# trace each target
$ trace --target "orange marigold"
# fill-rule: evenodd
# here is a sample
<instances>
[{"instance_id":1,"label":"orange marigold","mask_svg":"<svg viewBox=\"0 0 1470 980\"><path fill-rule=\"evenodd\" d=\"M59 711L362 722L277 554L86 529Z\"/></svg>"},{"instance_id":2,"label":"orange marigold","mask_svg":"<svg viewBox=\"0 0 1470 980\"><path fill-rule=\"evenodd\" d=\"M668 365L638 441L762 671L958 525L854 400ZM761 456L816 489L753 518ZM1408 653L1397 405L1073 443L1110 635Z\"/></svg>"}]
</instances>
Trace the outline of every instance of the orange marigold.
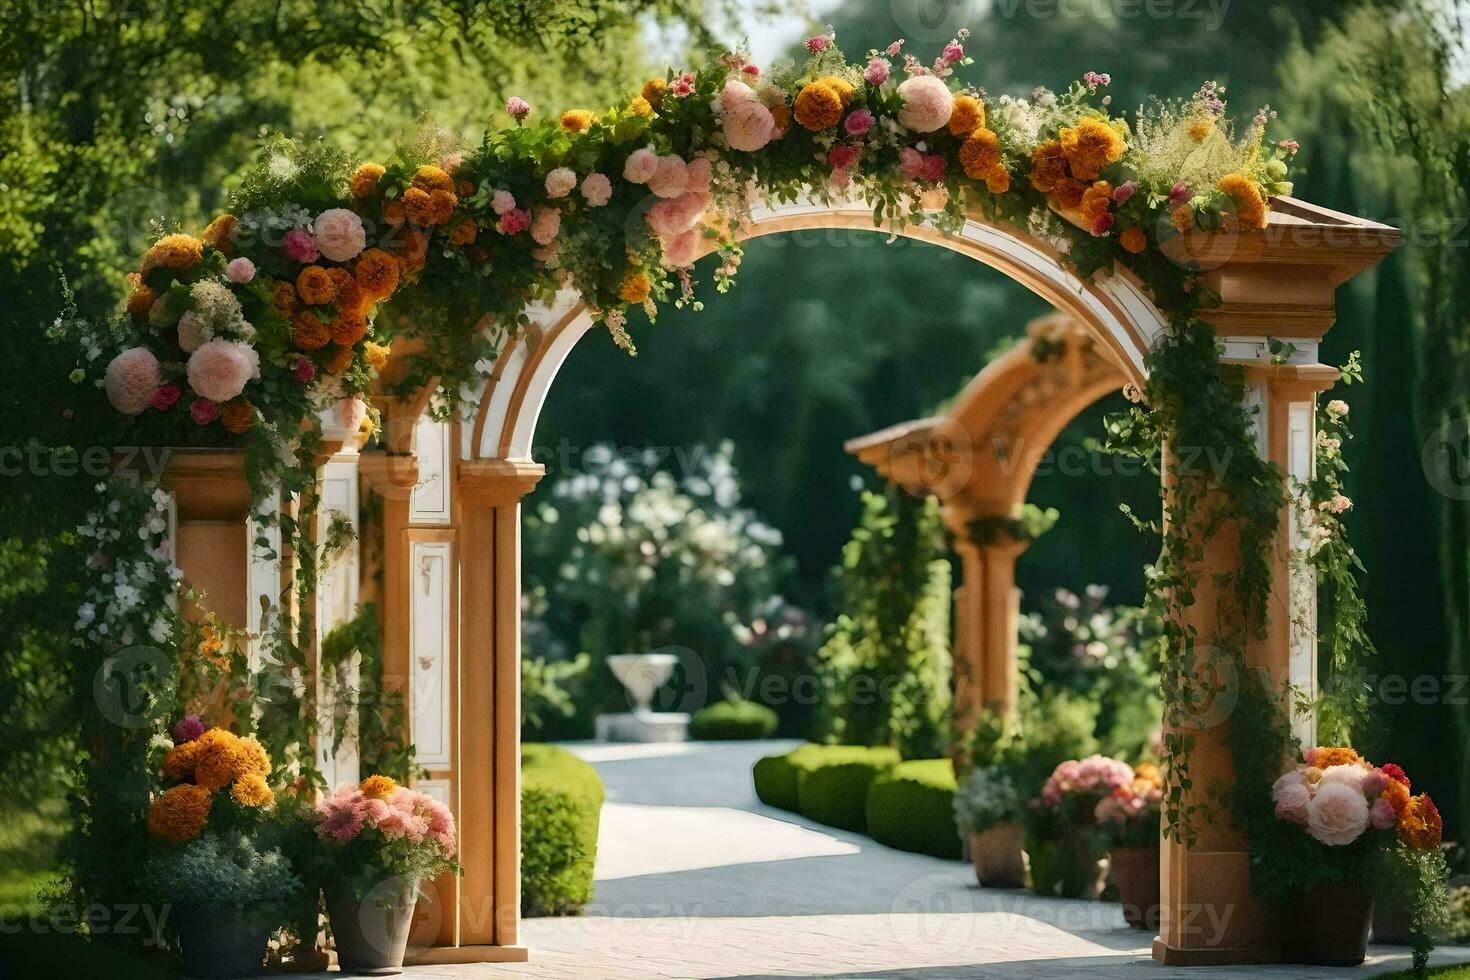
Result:
<instances>
[{"instance_id":1,"label":"orange marigold","mask_svg":"<svg viewBox=\"0 0 1470 980\"><path fill-rule=\"evenodd\" d=\"M330 330L312 311L302 310L294 316L292 322L292 343L297 349L305 351L316 351L325 346L330 339Z\"/></svg>"},{"instance_id":2,"label":"orange marigold","mask_svg":"<svg viewBox=\"0 0 1470 980\"><path fill-rule=\"evenodd\" d=\"M1084 195L1088 189L1088 185L1078 180L1067 179L1061 182L1053 192L1057 204L1064 209L1075 209L1080 207Z\"/></svg>"},{"instance_id":3,"label":"orange marigold","mask_svg":"<svg viewBox=\"0 0 1470 980\"><path fill-rule=\"evenodd\" d=\"M964 138L986 124L986 112L983 102L974 96L960 95L954 98L952 111L948 125L950 132L957 137Z\"/></svg>"},{"instance_id":4,"label":"orange marigold","mask_svg":"<svg viewBox=\"0 0 1470 980\"><path fill-rule=\"evenodd\" d=\"M238 737L226 729L212 728L205 732L197 741L199 746L195 767L195 780L198 785L211 791L223 788L236 780L243 771L244 753Z\"/></svg>"},{"instance_id":5,"label":"orange marigold","mask_svg":"<svg viewBox=\"0 0 1470 980\"><path fill-rule=\"evenodd\" d=\"M1062 146L1074 177L1080 180L1089 181L1096 179L1101 170L1120 159L1127 146L1117 131L1111 125L1092 117L1083 117L1075 127L1063 128L1060 133Z\"/></svg>"},{"instance_id":6,"label":"orange marigold","mask_svg":"<svg viewBox=\"0 0 1470 980\"><path fill-rule=\"evenodd\" d=\"M790 124L790 106L783 101L769 108L775 123L775 134L773 138L778 139L784 136Z\"/></svg>"},{"instance_id":7,"label":"orange marigold","mask_svg":"<svg viewBox=\"0 0 1470 980\"><path fill-rule=\"evenodd\" d=\"M1068 181L1067 168L1067 159L1061 143L1056 140L1040 144L1033 151L1031 161L1030 182L1036 190L1046 193L1054 192L1063 182Z\"/></svg>"},{"instance_id":8,"label":"orange marigold","mask_svg":"<svg viewBox=\"0 0 1470 980\"><path fill-rule=\"evenodd\" d=\"M398 788L398 783L390 777L383 775L371 775L362 781L360 789L364 796L374 799L385 799L392 795Z\"/></svg>"},{"instance_id":9,"label":"orange marigold","mask_svg":"<svg viewBox=\"0 0 1470 980\"><path fill-rule=\"evenodd\" d=\"M334 267L327 271L333 283L335 303L341 312L359 313L368 305L366 297L351 272L344 268Z\"/></svg>"},{"instance_id":10,"label":"orange marigold","mask_svg":"<svg viewBox=\"0 0 1470 980\"><path fill-rule=\"evenodd\" d=\"M594 113L589 110L579 109L572 109L564 112L560 118L560 126L564 131L572 133L581 133L587 131L592 125L595 118Z\"/></svg>"},{"instance_id":11,"label":"orange marigold","mask_svg":"<svg viewBox=\"0 0 1470 980\"><path fill-rule=\"evenodd\" d=\"M198 754L198 740L178 744L166 754L162 763L162 773L165 779L172 782L181 782L192 779Z\"/></svg>"},{"instance_id":12,"label":"orange marigold","mask_svg":"<svg viewBox=\"0 0 1470 980\"><path fill-rule=\"evenodd\" d=\"M388 361L389 345L382 345L369 341L364 344L364 357L367 364L375 371L381 371Z\"/></svg>"},{"instance_id":13,"label":"orange marigold","mask_svg":"<svg viewBox=\"0 0 1470 980\"><path fill-rule=\"evenodd\" d=\"M795 102L795 117L798 123L807 129L814 131L824 130L836 126L841 119L843 108L842 98L838 91L821 81L816 81L805 86L798 95Z\"/></svg>"},{"instance_id":14,"label":"orange marigold","mask_svg":"<svg viewBox=\"0 0 1470 980\"><path fill-rule=\"evenodd\" d=\"M379 183L386 171L381 165L374 163L364 163L357 168L350 179L349 188L352 196L359 199L368 197L376 191Z\"/></svg>"},{"instance_id":15,"label":"orange marigold","mask_svg":"<svg viewBox=\"0 0 1470 980\"><path fill-rule=\"evenodd\" d=\"M429 192L417 187L410 187L403 193L402 200L404 209L409 219L415 224L421 226L427 226L433 224L433 218L435 211Z\"/></svg>"},{"instance_id":16,"label":"orange marigold","mask_svg":"<svg viewBox=\"0 0 1470 980\"><path fill-rule=\"evenodd\" d=\"M254 422L255 414L254 406L247 401L238 401L227 404L221 412L221 423L228 432L235 434L242 434L248 430Z\"/></svg>"},{"instance_id":17,"label":"orange marigold","mask_svg":"<svg viewBox=\"0 0 1470 980\"><path fill-rule=\"evenodd\" d=\"M268 754L263 745L254 736L242 737L239 742L242 753L242 766L245 773L258 775L263 779L269 776L271 769L271 762Z\"/></svg>"},{"instance_id":18,"label":"orange marigold","mask_svg":"<svg viewBox=\"0 0 1470 980\"><path fill-rule=\"evenodd\" d=\"M458 245L465 245L473 243L477 237L477 227L473 220L465 219L456 224L449 230L448 239L450 243Z\"/></svg>"},{"instance_id":19,"label":"orange marigold","mask_svg":"<svg viewBox=\"0 0 1470 980\"><path fill-rule=\"evenodd\" d=\"M431 165L418 167L412 180L412 186L419 188L427 192L438 190L453 190L454 183L450 175L440 167Z\"/></svg>"},{"instance_id":20,"label":"orange marigold","mask_svg":"<svg viewBox=\"0 0 1470 980\"><path fill-rule=\"evenodd\" d=\"M1398 781L1390 779L1389 783L1379 794L1381 798L1387 799L1392 806L1396 815L1402 816L1409 804L1411 798L1409 788Z\"/></svg>"},{"instance_id":21,"label":"orange marigold","mask_svg":"<svg viewBox=\"0 0 1470 980\"><path fill-rule=\"evenodd\" d=\"M147 817L147 827L150 835L177 843L182 843L197 837L206 825L213 801L212 792L199 786L186 783L170 788L151 802Z\"/></svg>"},{"instance_id":22,"label":"orange marigold","mask_svg":"<svg viewBox=\"0 0 1470 980\"><path fill-rule=\"evenodd\" d=\"M628 108L629 112L634 115L644 117L649 117L653 115L653 106L647 99L640 95L634 97L630 102Z\"/></svg>"},{"instance_id":23,"label":"orange marigold","mask_svg":"<svg viewBox=\"0 0 1470 980\"><path fill-rule=\"evenodd\" d=\"M1183 233L1192 229L1194 225L1194 216L1192 208L1187 204L1171 211L1170 217L1172 225L1178 232Z\"/></svg>"},{"instance_id":24,"label":"orange marigold","mask_svg":"<svg viewBox=\"0 0 1470 980\"><path fill-rule=\"evenodd\" d=\"M1002 164L996 164L986 175L985 180L987 188L991 193L997 194L1004 193L1009 190L1011 182L1011 175Z\"/></svg>"},{"instance_id":25,"label":"orange marigold","mask_svg":"<svg viewBox=\"0 0 1470 980\"><path fill-rule=\"evenodd\" d=\"M157 298L156 293L146 286L139 286L129 295L126 305L127 312L136 321L141 321L147 318L151 309Z\"/></svg>"},{"instance_id":26,"label":"orange marigold","mask_svg":"<svg viewBox=\"0 0 1470 980\"><path fill-rule=\"evenodd\" d=\"M1124 230L1119 237L1119 244L1128 252L1132 254L1139 254L1145 250L1148 243L1146 233L1135 225Z\"/></svg>"},{"instance_id":27,"label":"orange marigold","mask_svg":"<svg viewBox=\"0 0 1470 980\"><path fill-rule=\"evenodd\" d=\"M456 195L450 190L436 189L430 193L430 220L427 224L442 225L449 221L458 202Z\"/></svg>"},{"instance_id":28,"label":"orange marigold","mask_svg":"<svg viewBox=\"0 0 1470 980\"><path fill-rule=\"evenodd\" d=\"M1398 823L1398 835L1401 841L1416 850L1427 851L1437 849L1441 843L1443 826L1442 818L1436 806L1428 794L1421 794L1411 798Z\"/></svg>"},{"instance_id":29,"label":"orange marigold","mask_svg":"<svg viewBox=\"0 0 1470 980\"><path fill-rule=\"evenodd\" d=\"M332 340L341 345L349 347L361 340L366 334L368 326L366 318L361 312L351 311L344 311L335 318L329 326Z\"/></svg>"},{"instance_id":30,"label":"orange marigold","mask_svg":"<svg viewBox=\"0 0 1470 980\"><path fill-rule=\"evenodd\" d=\"M231 785L230 796L242 806L256 808L270 805L274 800L274 795L262 776L252 772L242 776Z\"/></svg>"},{"instance_id":31,"label":"orange marigold","mask_svg":"<svg viewBox=\"0 0 1470 980\"><path fill-rule=\"evenodd\" d=\"M1220 180L1216 188L1228 196L1233 202L1237 228L1242 231L1257 231L1266 228L1268 207L1258 185L1245 174L1237 173L1228 175Z\"/></svg>"},{"instance_id":32,"label":"orange marigold","mask_svg":"<svg viewBox=\"0 0 1470 980\"><path fill-rule=\"evenodd\" d=\"M817 83L826 85L837 94L844 109L856 91L854 85L845 79L837 76L824 76L817 79Z\"/></svg>"},{"instance_id":33,"label":"orange marigold","mask_svg":"<svg viewBox=\"0 0 1470 980\"><path fill-rule=\"evenodd\" d=\"M271 287L271 303L278 312L288 317L299 308L299 300L294 286L291 282L282 280L273 280Z\"/></svg>"},{"instance_id":34,"label":"orange marigold","mask_svg":"<svg viewBox=\"0 0 1470 980\"><path fill-rule=\"evenodd\" d=\"M660 78L654 78L647 81L642 87L640 95L655 109L660 108L667 86L666 80Z\"/></svg>"},{"instance_id":35,"label":"orange marigold","mask_svg":"<svg viewBox=\"0 0 1470 980\"><path fill-rule=\"evenodd\" d=\"M648 276L640 270L635 270L628 271L622 282L619 294L621 299L629 303L642 303L649 297L651 289L651 283Z\"/></svg>"},{"instance_id":36,"label":"orange marigold","mask_svg":"<svg viewBox=\"0 0 1470 980\"><path fill-rule=\"evenodd\" d=\"M379 300L390 296L397 287L399 276L398 266L389 253L381 249L371 248L360 254L354 272L354 276L364 295L371 300Z\"/></svg>"},{"instance_id":37,"label":"orange marigold","mask_svg":"<svg viewBox=\"0 0 1470 980\"><path fill-rule=\"evenodd\" d=\"M351 347L338 345L334 345L328 356L325 365L328 374L340 374L348 369L351 365L353 357L353 351Z\"/></svg>"},{"instance_id":38,"label":"orange marigold","mask_svg":"<svg viewBox=\"0 0 1470 980\"><path fill-rule=\"evenodd\" d=\"M1350 747L1317 747L1311 764L1320 769L1326 769L1332 766L1357 764L1362 760L1356 751Z\"/></svg>"},{"instance_id":39,"label":"orange marigold","mask_svg":"<svg viewBox=\"0 0 1470 980\"><path fill-rule=\"evenodd\" d=\"M335 288L331 277L325 268L317 265L311 265L304 268L298 275L296 281L297 292L308 305L322 305L331 302L335 296Z\"/></svg>"},{"instance_id":40,"label":"orange marigold","mask_svg":"<svg viewBox=\"0 0 1470 980\"><path fill-rule=\"evenodd\" d=\"M959 159L966 176L976 180L985 179L1000 162L1000 149L998 136L991 130L982 126L974 129L959 149Z\"/></svg>"},{"instance_id":41,"label":"orange marigold","mask_svg":"<svg viewBox=\"0 0 1470 980\"><path fill-rule=\"evenodd\" d=\"M1108 181L1096 181L1083 192L1078 208L1083 221L1089 226L1093 225L1100 217L1108 212L1111 204L1112 186Z\"/></svg>"},{"instance_id":42,"label":"orange marigold","mask_svg":"<svg viewBox=\"0 0 1470 980\"><path fill-rule=\"evenodd\" d=\"M237 218L233 215L227 213L218 216L206 227L201 236L204 243L219 251L228 253L233 251L233 236L238 224Z\"/></svg>"},{"instance_id":43,"label":"orange marigold","mask_svg":"<svg viewBox=\"0 0 1470 980\"><path fill-rule=\"evenodd\" d=\"M401 199L392 199L384 202L381 211L381 215L385 223L395 227L402 225L406 218L406 210Z\"/></svg>"},{"instance_id":44,"label":"orange marigold","mask_svg":"<svg viewBox=\"0 0 1470 980\"><path fill-rule=\"evenodd\" d=\"M201 260L203 244L200 240L186 234L171 234L163 237L148 250L143 260L141 270L144 276L153 269L161 267L176 270L187 269Z\"/></svg>"}]
</instances>

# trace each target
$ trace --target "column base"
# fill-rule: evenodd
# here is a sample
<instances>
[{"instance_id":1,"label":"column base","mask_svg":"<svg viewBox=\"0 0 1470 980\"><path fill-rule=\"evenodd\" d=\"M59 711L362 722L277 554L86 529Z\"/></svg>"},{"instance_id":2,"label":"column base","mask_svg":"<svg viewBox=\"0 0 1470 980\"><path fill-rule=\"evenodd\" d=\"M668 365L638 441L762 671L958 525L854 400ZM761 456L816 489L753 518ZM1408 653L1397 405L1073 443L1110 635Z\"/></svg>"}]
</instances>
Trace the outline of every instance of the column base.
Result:
<instances>
[{"instance_id":1,"label":"column base","mask_svg":"<svg viewBox=\"0 0 1470 980\"><path fill-rule=\"evenodd\" d=\"M410 952L405 958L405 966L441 965L483 963L527 962L529 958L528 948L520 945L467 945L455 946L433 947L416 952Z\"/></svg>"},{"instance_id":2,"label":"column base","mask_svg":"<svg viewBox=\"0 0 1470 980\"><path fill-rule=\"evenodd\" d=\"M1188 947L1182 948L1171 946L1159 936L1152 942L1152 958L1163 965L1176 966L1215 966L1261 964L1280 962L1280 950L1271 946L1200 947Z\"/></svg>"}]
</instances>

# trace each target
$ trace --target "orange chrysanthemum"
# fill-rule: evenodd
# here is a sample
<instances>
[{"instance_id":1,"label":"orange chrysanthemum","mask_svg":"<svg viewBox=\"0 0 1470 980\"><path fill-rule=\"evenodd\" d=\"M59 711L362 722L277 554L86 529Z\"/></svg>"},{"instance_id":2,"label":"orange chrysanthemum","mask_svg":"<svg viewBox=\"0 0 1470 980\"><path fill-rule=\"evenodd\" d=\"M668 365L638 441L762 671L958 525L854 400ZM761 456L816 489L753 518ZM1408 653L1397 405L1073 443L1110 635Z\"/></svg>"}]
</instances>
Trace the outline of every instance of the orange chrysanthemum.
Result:
<instances>
[{"instance_id":1,"label":"orange chrysanthemum","mask_svg":"<svg viewBox=\"0 0 1470 980\"><path fill-rule=\"evenodd\" d=\"M274 280L271 286L271 302L273 307L283 315L289 317L299 308L299 299L294 286L291 282L283 280Z\"/></svg>"},{"instance_id":2,"label":"orange chrysanthemum","mask_svg":"<svg viewBox=\"0 0 1470 980\"><path fill-rule=\"evenodd\" d=\"M333 283L335 304L344 312L359 313L366 304L366 298L351 272L342 267L333 267L327 271Z\"/></svg>"},{"instance_id":3,"label":"orange chrysanthemum","mask_svg":"<svg viewBox=\"0 0 1470 980\"><path fill-rule=\"evenodd\" d=\"M398 266L389 253L381 249L373 248L362 252L357 262L354 273L356 281L365 297L371 300L380 300L390 296L397 287L399 276Z\"/></svg>"},{"instance_id":4,"label":"orange chrysanthemum","mask_svg":"<svg viewBox=\"0 0 1470 980\"><path fill-rule=\"evenodd\" d=\"M146 286L139 286L129 295L126 305L127 311L134 321L141 321L147 318L157 298L156 293Z\"/></svg>"},{"instance_id":5,"label":"orange chrysanthemum","mask_svg":"<svg viewBox=\"0 0 1470 980\"><path fill-rule=\"evenodd\" d=\"M447 223L453 215L453 211L458 202L456 195L450 190L436 189L430 192L430 220L427 224L440 225Z\"/></svg>"},{"instance_id":6,"label":"orange chrysanthemum","mask_svg":"<svg viewBox=\"0 0 1470 980\"><path fill-rule=\"evenodd\" d=\"M1398 823L1398 835L1401 841L1416 850L1427 851L1437 849L1440 845L1442 838L1443 824L1441 816L1435 804L1426 793L1411 798Z\"/></svg>"},{"instance_id":7,"label":"orange chrysanthemum","mask_svg":"<svg viewBox=\"0 0 1470 980\"><path fill-rule=\"evenodd\" d=\"M843 78L836 76L822 76L815 81L819 84L824 84L833 90L838 96L844 108L855 93L856 89L852 83Z\"/></svg>"},{"instance_id":8,"label":"orange chrysanthemum","mask_svg":"<svg viewBox=\"0 0 1470 980\"><path fill-rule=\"evenodd\" d=\"M795 117L798 123L808 130L817 131L823 130L836 126L842 117L843 105L840 93L820 80L806 85L798 95L795 102Z\"/></svg>"},{"instance_id":9,"label":"orange chrysanthemum","mask_svg":"<svg viewBox=\"0 0 1470 980\"><path fill-rule=\"evenodd\" d=\"M983 102L974 96L960 95L954 98L952 111L948 124L949 131L957 137L964 138L986 124L986 112Z\"/></svg>"},{"instance_id":10,"label":"orange chrysanthemum","mask_svg":"<svg viewBox=\"0 0 1470 980\"><path fill-rule=\"evenodd\" d=\"M226 405L221 412L221 423L226 430L233 434L243 434L252 426L255 416L254 406L247 401L237 401Z\"/></svg>"},{"instance_id":11,"label":"orange chrysanthemum","mask_svg":"<svg viewBox=\"0 0 1470 980\"><path fill-rule=\"evenodd\" d=\"M1087 188L1083 193L1078 209L1085 224L1091 226L1102 216L1108 212L1111 204L1112 186L1106 181L1097 181Z\"/></svg>"},{"instance_id":12,"label":"orange chrysanthemum","mask_svg":"<svg viewBox=\"0 0 1470 980\"><path fill-rule=\"evenodd\" d=\"M384 167L375 163L365 163L358 167L350 179L349 188L353 197L360 199L365 198L373 194L377 189L379 182L386 172Z\"/></svg>"},{"instance_id":13,"label":"orange chrysanthemum","mask_svg":"<svg viewBox=\"0 0 1470 980\"><path fill-rule=\"evenodd\" d=\"M1119 244L1128 252L1132 254L1139 254L1147 248L1148 241L1145 232L1137 226L1126 228L1119 236Z\"/></svg>"},{"instance_id":14,"label":"orange chrysanthemum","mask_svg":"<svg viewBox=\"0 0 1470 980\"><path fill-rule=\"evenodd\" d=\"M331 302L335 297L335 288L331 277L325 268L315 265L309 265L298 274L296 281L297 292L307 305L322 305Z\"/></svg>"},{"instance_id":15,"label":"orange chrysanthemum","mask_svg":"<svg viewBox=\"0 0 1470 980\"><path fill-rule=\"evenodd\" d=\"M1002 164L997 163L986 175L985 180L987 188L991 193L997 194L1004 193L1009 190L1011 183L1011 175Z\"/></svg>"},{"instance_id":16,"label":"orange chrysanthemum","mask_svg":"<svg viewBox=\"0 0 1470 980\"><path fill-rule=\"evenodd\" d=\"M201 236L204 243L217 250L226 253L234 251L232 239L238 224L237 218L233 215L227 213L218 216L207 226Z\"/></svg>"},{"instance_id":17,"label":"orange chrysanthemum","mask_svg":"<svg viewBox=\"0 0 1470 980\"><path fill-rule=\"evenodd\" d=\"M210 791L221 789L233 782L241 775L244 757L239 738L227 730L213 727L205 732L197 741L199 745L194 774L196 784Z\"/></svg>"},{"instance_id":18,"label":"orange chrysanthemum","mask_svg":"<svg viewBox=\"0 0 1470 980\"><path fill-rule=\"evenodd\" d=\"M560 127L565 131L571 133L581 133L587 131L593 123L595 116L590 110L578 109L572 109L564 112L560 118Z\"/></svg>"},{"instance_id":19,"label":"orange chrysanthemum","mask_svg":"<svg viewBox=\"0 0 1470 980\"><path fill-rule=\"evenodd\" d=\"M1390 779L1388 784L1379 794L1381 798L1387 799L1393 808L1396 815L1402 816L1409 805L1411 797L1409 787L1395 780Z\"/></svg>"},{"instance_id":20,"label":"orange chrysanthemum","mask_svg":"<svg viewBox=\"0 0 1470 980\"><path fill-rule=\"evenodd\" d=\"M364 796L373 799L388 799L398 788L398 783L390 777L383 775L371 775L362 781L360 789Z\"/></svg>"},{"instance_id":21,"label":"orange chrysanthemum","mask_svg":"<svg viewBox=\"0 0 1470 980\"><path fill-rule=\"evenodd\" d=\"M1266 228L1268 207L1258 185L1246 175L1237 173L1228 175L1219 181L1217 188L1231 199L1234 211L1235 227L1241 231L1257 231Z\"/></svg>"},{"instance_id":22,"label":"orange chrysanthemum","mask_svg":"<svg viewBox=\"0 0 1470 980\"><path fill-rule=\"evenodd\" d=\"M1062 146L1074 178L1086 181L1095 180L1103 169L1121 158L1126 148L1123 139L1111 125L1092 117L1083 117L1075 127L1063 128L1060 133Z\"/></svg>"},{"instance_id":23,"label":"orange chrysanthemum","mask_svg":"<svg viewBox=\"0 0 1470 980\"><path fill-rule=\"evenodd\" d=\"M433 219L435 208L429 192L417 187L409 187L402 196L402 201L404 209L409 219L415 224L421 226L428 226L434 223Z\"/></svg>"},{"instance_id":24,"label":"orange chrysanthemum","mask_svg":"<svg viewBox=\"0 0 1470 980\"><path fill-rule=\"evenodd\" d=\"M213 801L212 792L199 786L186 783L170 788L151 802L147 817L147 827L150 835L177 843L182 843L197 837L206 825Z\"/></svg>"},{"instance_id":25,"label":"orange chrysanthemum","mask_svg":"<svg viewBox=\"0 0 1470 980\"><path fill-rule=\"evenodd\" d=\"M384 202L381 211L381 215L386 224L396 227L402 225L406 218L406 210L401 199L392 199Z\"/></svg>"},{"instance_id":26,"label":"orange chrysanthemum","mask_svg":"<svg viewBox=\"0 0 1470 980\"><path fill-rule=\"evenodd\" d=\"M355 344L365 336L368 326L365 316L359 312L348 312L344 311L329 324L332 340L341 345L349 347Z\"/></svg>"},{"instance_id":27,"label":"orange chrysanthemum","mask_svg":"<svg viewBox=\"0 0 1470 980\"><path fill-rule=\"evenodd\" d=\"M647 81L642 87L640 95L655 109L660 108L667 86L666 80L660 78L654 78Z\"/></svg>"},{"instance_id":28,"label":"orange chrysanthemum","mask_svg":"<svg viewBox=\"0 0 1470 980\"><path fill-rule=\"evenodd\" d=\"M477 227L472 220L462 220L449 230L448 239L450 243L458 245L465 245L473 243L477 237Z\"/></svg>"},{"instance_id":29,"label":"orange chrysanthemum","mask_svg":"<svg viewBox=\"0 0 1470 980\"><path fill-rule=\"evenodd\" d=\"M148 250L143 260L141 271L145 275L153 269L161 267L177 271L187 269L201 260L203 244L200 240L186 234L171 234L163 237Z\"/></svg>"},{"instance_id":30,"label":"orange chrysanthemum","mask_svg":"<svg viewBox=\"0 0 1470 980\"><path fill-rule=\"evenodd\" d=\"M418 168L412 180L412 186L419 188L427 192L432 192L436 190L452 190L454 185L451 176L439 166L426 165Z\"/></svg>"},{"instance_id":31,"label":"orange chrysanthemum","mask_svg":"<svg viewBox=\"0 0 1470 980\"><path fill-rule=\"evenodd\" d=\"M1066 155L1061 143L1056 140L1040 144L1033 151L1031 161L1030 182L1035 189L1044 193L1054 192L1061 184L1068 180Z\"/></svg>"},{"instance_id":32,"label":"orange chrysanthemum","mask_svg":"<svg viewBox=\"0 0 1470 980\"><path fill-rule=\"evenodd\" d=\"M263 777L253 772L242 776L231 785L230 797L243 806L256 808L270 805L274 800L274 795Z\"/></svg>"},{"instance_id":33,"label":"orange chrysanthemum","mask_svg":"<svg viewBox=\"0 0 1470 980\"><path fill-rule=\"evenodd\" d=\"M166 754L162 763L162 773L165 779L172 782L182 782L192 779L198 754L198 740L178 744Z\"/></svg>"},{"instance_id":34,"label":"orange chrysanthemum","mask_svg":"<svg viewBox=\"0 0 1470 980\"><path fill-rule=\"evenodd\" d=\"M784 136L790 124L790 106L783 101L769 108L775 123L775 140Z\"/></svg>"},{"instance_id":35,"label":"orange chrysanthemum","mask_svg":"<svg viewBox=\"0 0 1470 980\"><path fill-rule=\"evenodd\" d=\"M992 131L980 125L972 131L960 148L958 154L961 165L967 177L977 180L985 179L1000 162L1000 148L998 136Z\"/></svg>"},{"instance_id":36,"label":"orange chrysanthemum","mask_svg":"<svg viewBox=\"0 0 1470 980\"><path fill-rule=\"evenodd\" d=\"M353 357L353 351L351 347L338 345L334 345L327 358L325 365L328 374L340 374L348 369L351 365Z\"/></svg>"},{"instance_id":37,"label":"orange chrysanthemum","mask_svg":"<svg viewBox=\"0 0 1470 980\"><path fill-rule=\"evenodd\" d=\"M263 745L253 735L239 739L239 743L242 754L242 765L244 774L254 774L259 776L263 779L268 777L272 768L269 756Z\"/></svg>"},{"instance_id":38,"label":"orange chrysanthemum","mask_svg":"<svg viewBox=\"0 0 1470 980\"><path fill-rule=\"evenodd\" d=\"M330 341L330 329L311 311L303 310L295 315L292 321L292 343L297 349L309 352L319 350Z\"/></svg>"},{"instance_id":39,"label":"orange chrysanthemum","mask_svg":"<svg viewBox=\"0 0 1470 980\"><path fill-rule=\"evenodd\" d=\"M640 270L630 270L623 280L619 292L620 298L629 303L642 303L649 297L651 289L651 283L648 276Z\"/></svg>"},{"instance_id":40,"label":"orange chrysanthemum","mask_svg":"<svg viewBox=\"0 0 1470 980\"><path fill-rule=\"evenodd\" d=\"M1357 752L1350 747L1320 747L1315 750L1315 755L1311 763L1317 768L1324 769L1338 765L1350 765L1357 764L1362 761Z\"/></svg>"}]
</instances>

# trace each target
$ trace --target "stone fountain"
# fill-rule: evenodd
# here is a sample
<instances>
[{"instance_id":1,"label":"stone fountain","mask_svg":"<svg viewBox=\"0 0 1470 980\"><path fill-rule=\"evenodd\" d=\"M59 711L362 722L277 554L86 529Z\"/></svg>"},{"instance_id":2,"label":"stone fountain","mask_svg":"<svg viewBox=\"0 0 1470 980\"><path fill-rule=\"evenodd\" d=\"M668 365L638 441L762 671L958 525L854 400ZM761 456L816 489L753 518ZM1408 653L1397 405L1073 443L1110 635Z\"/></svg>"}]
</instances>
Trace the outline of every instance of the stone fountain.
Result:
<instances>
[{"instance_id":1,"label":"stone fountain","mask_svg":"<svg viewBox=\"0 0 1470 980\"><path fill-rule=\"evenodd\" d=\"M687 738L689 714L681 712L655 712L651 707L653 695L672 675L680 659L672 653L614 654L608 658L608 666L625 689L633 708L631 712L600 715L596 722L596 735L599 740L625 742L684 742Z\"/></svg>"}]
</instances>

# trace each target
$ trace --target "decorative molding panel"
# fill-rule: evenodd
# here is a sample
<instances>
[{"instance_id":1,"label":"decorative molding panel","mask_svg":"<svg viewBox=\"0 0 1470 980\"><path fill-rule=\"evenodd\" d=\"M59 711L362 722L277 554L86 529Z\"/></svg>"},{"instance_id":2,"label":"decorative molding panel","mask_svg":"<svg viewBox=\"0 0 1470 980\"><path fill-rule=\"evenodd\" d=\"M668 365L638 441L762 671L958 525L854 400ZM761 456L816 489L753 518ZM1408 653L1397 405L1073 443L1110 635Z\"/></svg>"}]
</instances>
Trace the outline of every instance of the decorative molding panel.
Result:
<instances>
[{"instance_id":1,"label":"decorative molding panel","mask_svg":"<svg viewBox=\"0 0 1470 980\"><path fill-rule=\"evenodd\" d=\"M1288 574L1292 623L1291 627L1288 676L1290 682L1313 701L1317 694L1317 594L1316 571L1305 559L1311 544L1310 515L1303 513L1300 507L1291 506L1288 531L1292 557ZM1315 418L1313 401L1289 402L1287 451L1290 483L1293 487L1307 485L1314 476L1315 454ZM1314 713L1293 713L1293 731L1304 745L1315 745L1316 727Z\"/></svg>"},{"instance_id":2,"label":"decorative molding panel","mask_svg":"<svg viewBox=\"0 0 1470 980\"><path fill-rule=\"evenodd\" d=\"M430 768L452 765L451 719L450 632L451 544L447 541L411 541L409 575L411 596L409 680L411 707L410 731L417 749L416 762Z\"/></svg>"},{"instance_id":3,"label":"decorative molding panel","mask_svg":"<svg viewBox=\"0 0 1470 980\"><path fill-rule=\"evenodd\" d=\"M416 441L419 470L419 482L411 492L410 523L445 524L451 522L451 487L454 463L451 444L450 424L446 421L434 421L426 416L420 418L417 424Z\"/></svg>"}]
</instances>

